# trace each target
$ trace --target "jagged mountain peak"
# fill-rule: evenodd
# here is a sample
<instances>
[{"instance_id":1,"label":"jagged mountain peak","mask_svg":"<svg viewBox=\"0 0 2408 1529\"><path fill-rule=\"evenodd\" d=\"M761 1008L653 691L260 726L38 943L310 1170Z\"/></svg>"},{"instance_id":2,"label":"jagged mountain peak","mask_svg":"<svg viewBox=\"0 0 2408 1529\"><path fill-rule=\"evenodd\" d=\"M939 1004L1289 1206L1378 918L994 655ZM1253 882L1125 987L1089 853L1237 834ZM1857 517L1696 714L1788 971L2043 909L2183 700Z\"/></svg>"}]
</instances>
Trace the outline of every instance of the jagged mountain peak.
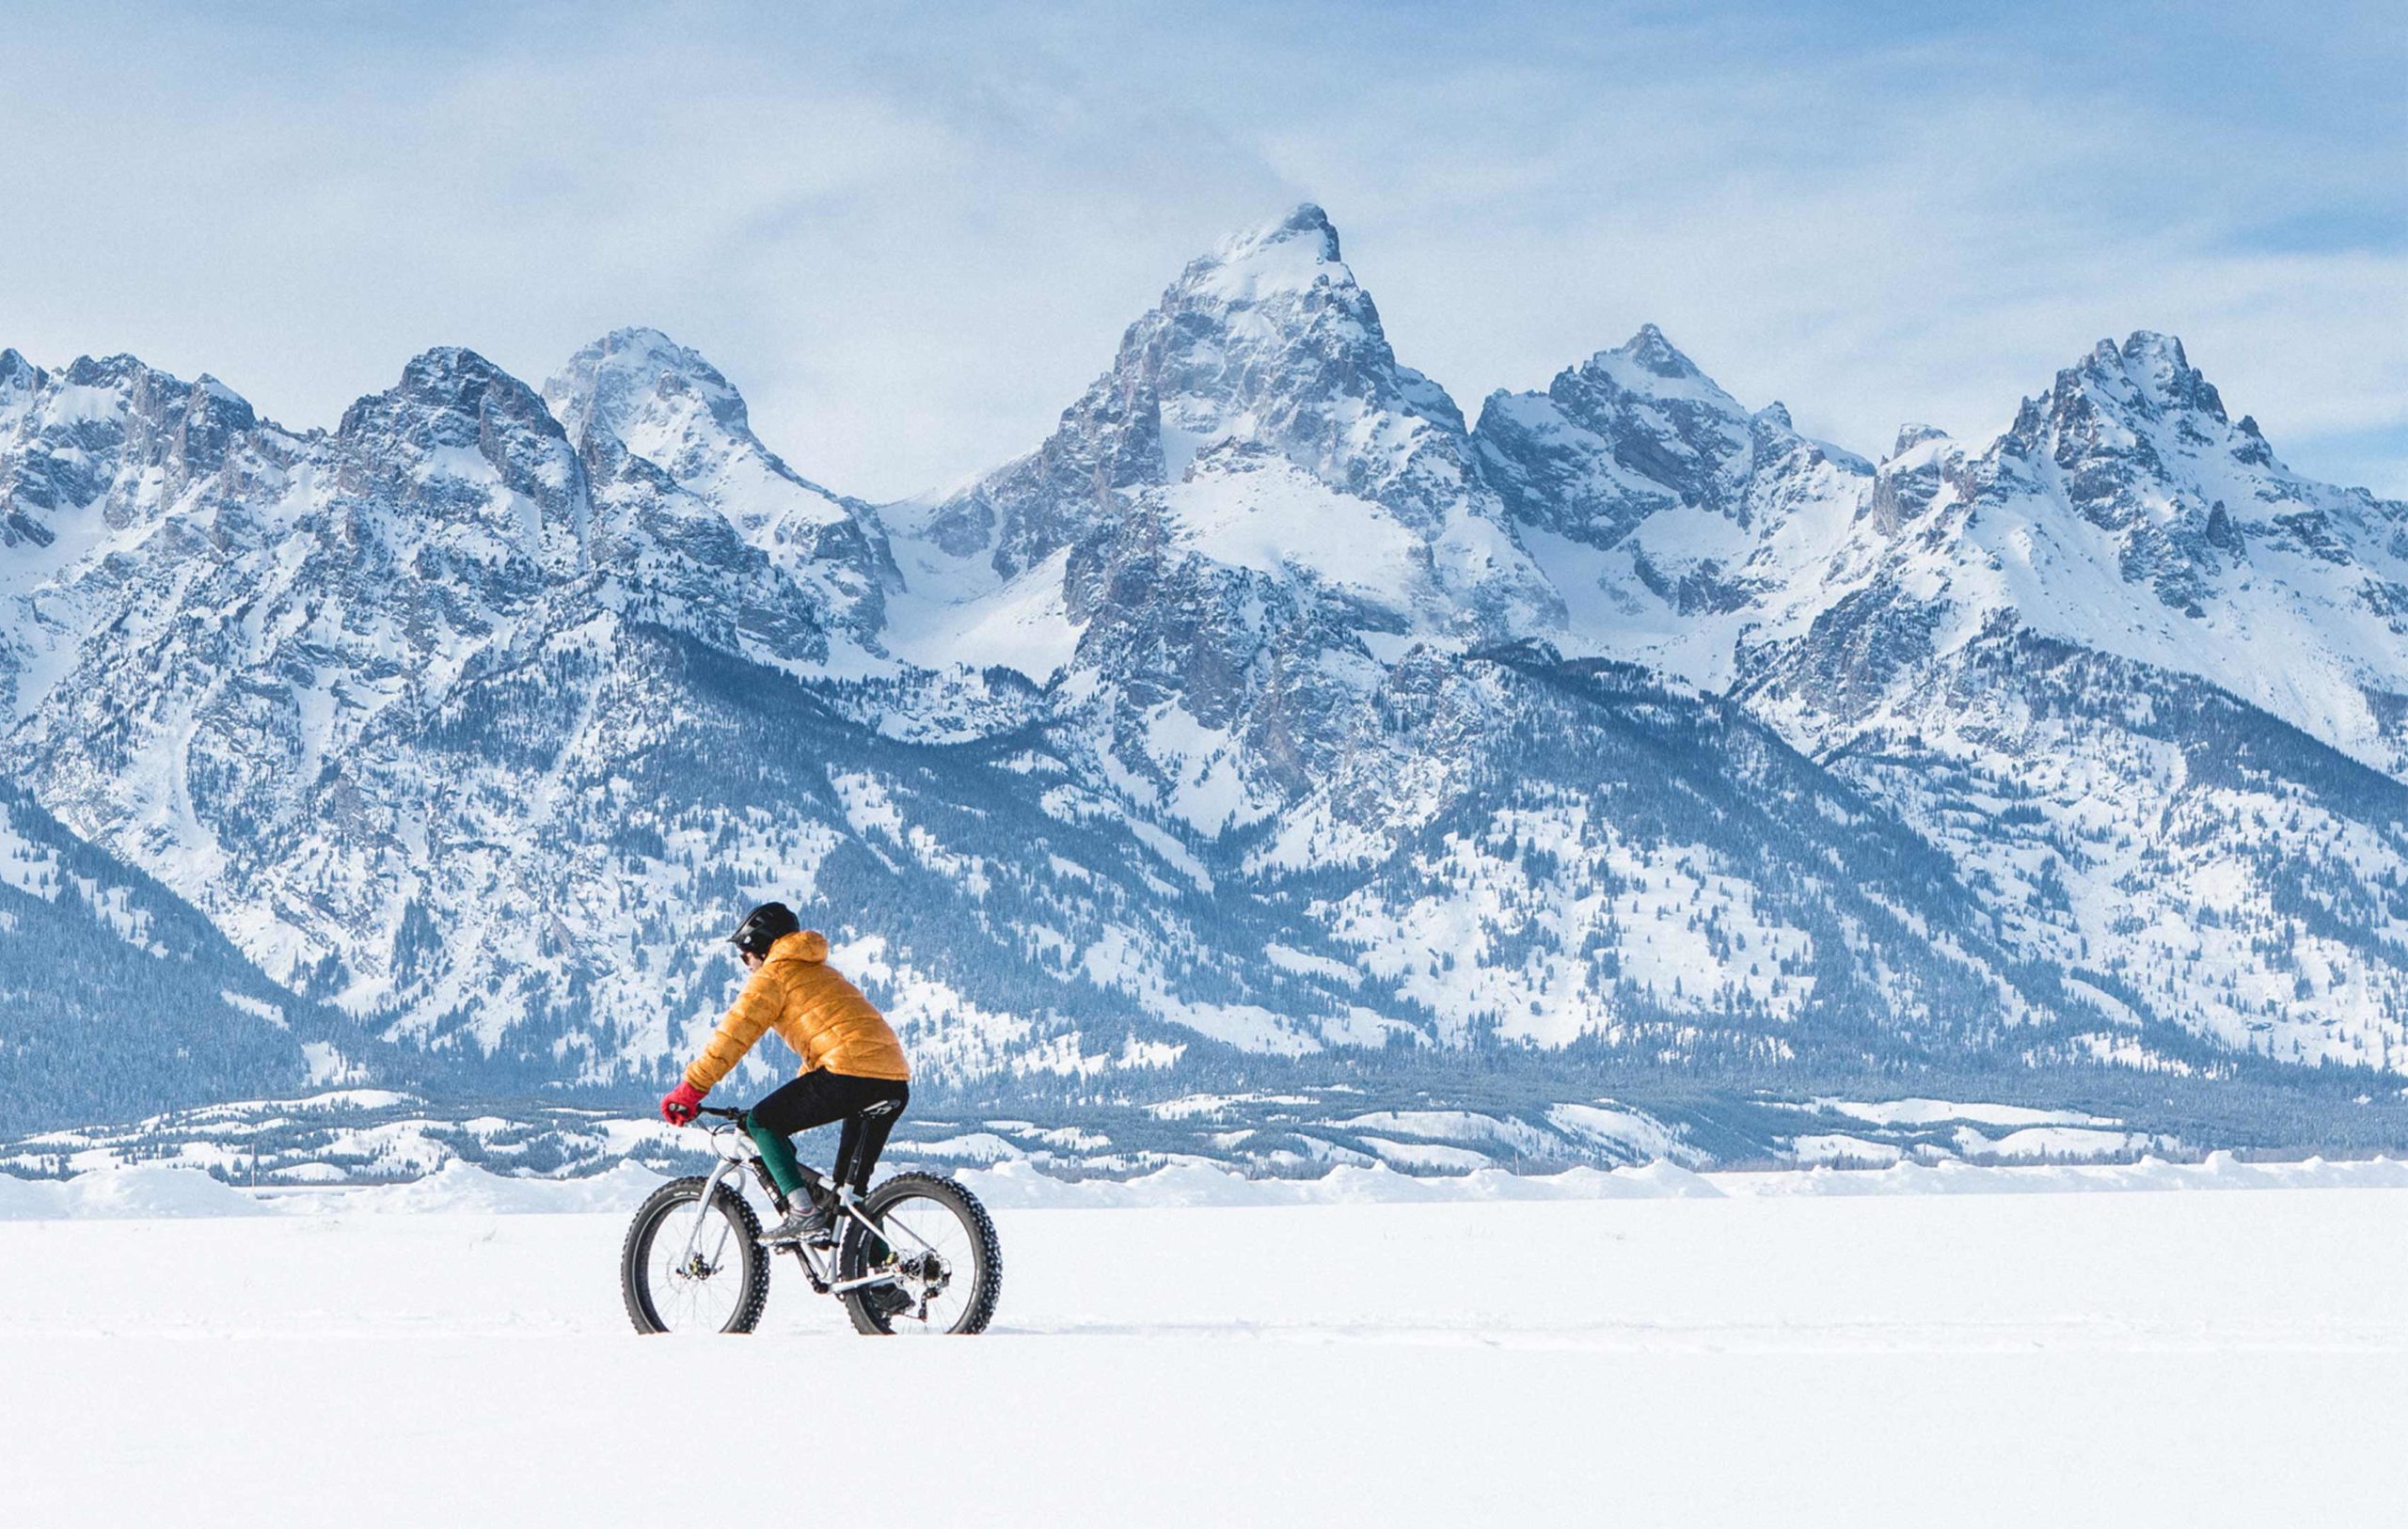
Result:
<instances>
[{"instance_id":1,"label":"jagged mountain peak","mask_svg":"<svg viewBox=\"0 0 2408 1529\"><path fill-rule=\"evenodd\" d=\"M1132 326L1117 370L1126 374L1133 358L1149 370L1165 407L1169 477L1178 477L1183 435L1212 435L1231 429L1281 450L1309 472L1344 481L1356 471L1346 442L1329 439L1329 408L1364 407L1432 421L1449 433L1463 433L1464 418L1446 389L1398 360L1372 298L1339 255L1339 236L1324 212L1309 202L1277 222L1242 236L1186 268L1153 310Z\"/></svg>"},{"instance_id":2,"label":"jagged mountain peak","mask_svg":"<svg viewBox=\"0 0 2408 1529\"><path fill-rule=\"evenodd\" d=\"M1482 470L1524 524L1597 547L1611 546L1661 511L1703 508L1743 528L1766 519L1783 519L1806 493L1826 497L1837 480L1867 476L1871 465L1839 449L1798 436L1787 407L1777 402L1751 412L1679 350L1651 323L1626 340L1557 374L1545 394L1496 394L1487 399L1475 436ZM1679 554L1715 582L1736 546L1704 552L1693 545Z\"/></svg>"},{"instance_id":3,"label":"jagged mountain peak","mask_svg":"<svg viewBox=\"0 0 2408 1529\"><path fill-rule=\"evenodd\" d=\"M1903 458L1910 451L1928 443L1953 441L1948 432L1940 427L1925 423L1909 421L1900 425L1893 449L1885 462Z\"/></svg>"},{"instance_id":4,"label":"jagged mountain peak","mask_svg":"<svg viewBox=\"0 0 2408 1529\"><path fill-rule=\"evenodd\" d=\"M2135 391L2159 406L2195 409L2221 421L2227 418L2219 393L2189 361L2181 341L2173 336L2145 330L2132 332L2117 354L2122 377Z\"/></svg>"},{"instance_id":5,"label":"jagged mountain peak","mask_svg":"<svg viewBox=\"0 0 2408 1529\"><path fill-rule=\"evenodd\" d=\"M1149 373L1160 397L1188 401L1172 413L1194 415L1200 402L1210 418L1195 424L1217 429L1233 411L1292 417L1295 406L1344 395L1463 429L1462 416L1442 389L1396 359L1372 300L1341 259L1338 233L1320 207L1305 203L1282 219L1238 236L1188 265L1156 307L1129 329L1114 374Z\"/></svg>"},{"instance_id":6,"label":"jagged mountain peak","mask_svg":"<svg viewBox=\"0 0 2408 1529\"><path fill-rule=\"evenodd\" d=\"M937 503L897 507L897 550L909 589L895 651L933 666L1008 661L1037 678L1068 669L1093 703L1083 746L1110 756L1133 797L1210 832L1272 811L1343 748L1345 730L1393 657L1419 639L1450 646L1559 628L1562 605L1518 541L1474 462L1462 415L1441 387L1397 359L1371 298L1344 263L1325 213L1308 204L1191 262L1125 333L1115 358L1035 451Z\"/></svg>"},{"instance_id":7,"label":"jagged mountain peak","mask_svg":"<svg viewBox=\"0 0 2408 1529\"><path fill-rule=\"evenodd\" d=\"M1129 327L1114 368L1097 386L1145 389L1167 403L1166 478L1177 479L1186 461L1181 435L1212 435L1236 422L1247 434L1297 454L1283 439L1301 414L1345 395L1366 405L1429 418L1454 432L1463 431L1462 415L1441 387L1396 360L1373 300L1340 257L1338 233L1319 206L1304 204L1283 218L1235 237L1188 264L1153 308ZM1309 443L1298 465L1312 467L1327 442ZM1092 394L1066 415L1066 424L1092 401Z\"/></svg>"},{"instance_id":8,"label":"jagged mountain peak","mask_svg":"<svg viewBox=\"0 0 2408 1529\"><path fill-rule=\"evenodd\" d=\"M1592 355L1585 362L1560 370L1545 391L1570 420L1592 421L1632 412L1649 412L1667 426L1692 433L1699 429L1722 429L1735 437L1745 430L1751 413L1649 322L1624 342ZM1686 417L1689 426L1672 426L1667 411ZM1772 403L1783 426L1790 424L1787 410Z\"/></svg>"},{"instance_id":9,"label":"jagged mountain peak","mask_svg":"<svg viewBox=\"0 0 2408 1529\"><path fill-rule=\"evenodd\" d=\"M28 363L11 350L19 364L17 374L35 386L55 383L65 387L117 392L135 412L155 418L181 410L213 415L230 428L247 428L257 418L247 400L215 377L205 372L191 382L125 353L77 356L64 370L54 374ZM6 357L0 357L0 382L12 376ZM80 403L71 413L90 414L89 403Z\"/></svg>"},{"instance_id":10,"label":"jagged mountain peak","mask_svg":"<svg viewBox=\"0 0 2408 1529\"><path fill-rule=\"evenodd\" d=\"M626 325L614 329L582 347L572 356L565 370L604 370L634 375L676 374L705 382L714 387L735 392L724 377L698 350L681 343L658 328L648 325Z\"/></svg>"},{"instance_id":11,"label":"jagged mountain peak","mask_svg":"<svg viewBox=\"0 0 2408 1529\"><path fill-rule=\"evenodd\" d=\"M0 423L11 420L25 408L34 395L47 384L48 374L13 349L0 350Z\"/></svg>"},{"instance_id":12,"label":"jagged mountain peak","mask_svg":"<svg viewBox=\"0 0 2408 1529\"><path fill-rule=\"evenodd\" d=\"M895 576L883 536L861 506L802 477L754 434L742 394L709 360L654 327L631 325L611 332L578 350L544 386L543 398L588 465L605 504L668 508L659 502L663 479L705 517L716 516L790 580L790 591L747 617L757 630L782 629L793 623L845 631L868 643L883 620L882 591ZM716 569L725 552L705 550L713 538L689 518L673 533L656 516L648 535L685 543L685 556ZM771 609L782 598L797 607L789 613ZM717 577L741 583L721 567Z\"/></svg>"},{"instance_id":13,"label":"jagged mountain peak","mask_svg":"<svg viewBox=\"0 0 2408 1529\"><path fill-rule=\"evenodd\" d=\"M562 428L531 387L484 356L462 346L430 348L409 361L394 387L357 400L343 415L332 447L345 457L342 481L347 488L405 506L425 522L480 527L481 547L505 548L562 575L578 563L590 511L590 484Z\"/></svg>"},{"instance_id":14,"label":"jagged mountain peak","mask_svg":"<svg viewBox=\"0 0 2408 1529\"><path fill-rule=\"evenodd\" d=\"M666 414L690 421L697 413L705 414L723 433L752 440L748 408L739 391L701 354L652 327L633 326L615 330L578 350L543 387L544 398L576 437L594 427L625 440Z\"/></svg>"},{"instance_id":15,"label":"jagged mountain peak","mask_svg":"<svg viewBox=\"0 0 2408 1529\"><path fill-rule=\"evenodd\" d=\"M74 358L62 374L62 380L71 386L103 386L120 384L156 370L130 353L114 353L103 356L81 355Z\"/></svg>"},{"instance_id":16,"label":"jagged mountain peak","mask_svg":"<svg viewBox=\"0 0 2408 1529\"><path fill-rule=\"evenodd\" d=\"M78 357L61 371L45 371L12 350L0 359L0 545L51 545L58 529L46 517L88 507L115 489L143 503L117 505L111 526L144 519L223 466L237 441L261 423L248 402L211 375L189 383L127 354Z\"/></svg>"},{"instance_id":17,"label":"jagged mountain peak","mask_svg":"<svg viewBox=\"0 0 2408 1529\"><path fill-rule=\"evenodd\" d=\"M2147 330L2099 343L2022 405L2010 430L1973 450L1921 427L1904 429L1864 502L1875 541L1832 544L1804 575L1782 578L1789 614L1762 627L1808 635L1786 655L1766 644L1763 661L1807 676L1793 692L1800 716L1855 712L1851 726L1925 690L1943 667L2015 631L2213 685L2396 777L2408 773L2408 557L2397 531L2399 507L2296 476L2278 462L2256 426L2237 424L2176 337ZM1829 738L1810 728L1798 735L1823 747Z\"/></svg>"},{"instance_id":18,"label":"jagged mountain peak","mask_svg":"<svg viewBox=\"0 0 2408 1529\"><path fill-rule=\"evenodd\" d=\"M1656 324L1647 322L1622 345L1597 351L1583 363L1560 372L1549 389L1554 394L1594 392L1682 398L1707 405L1734 418L1744 418L1749 412L1700 368L1693 359L1671 343Z\"/></svg>"},{"instance_id":19,"label":"jagged mountain peak","mask_svg":"<svg viewBox=\"0 0 2408 1529\"><path fill-rule=\"evenodd\" d=\"M2219 392L2190 361L2178 338L2142 329L2131 333L2121 345L2103 338L2082 361L2058 372L2049 392L2027 405L2019 424L2048 418L2063 419L2088 407L2101 408L2123 418L2153 419L2171 413L2194 413L2223 424L2227 418Z\"/></svg>"},{"instance_id":20,"label":"jagged mountain peak","mask_svg":"<svg viewBox=\"0 0 2408 1529\"><path fill-rule=\"evenodd\" d=\"M2112 358L2130 374L2169 378L2194 373L2179 337L2149 330L2133 330L2120 345L2103 338L2094 349L2094 355L2105 359Z\"/></svg>"},{"instance_id":21,"label":"jagged mountain peak","mask_svg":"<svg viewBox=\"0 0 2408 1529\"><path fill-rule=\"evenodd\" d=\"M1317 263L1337 264L1343 260L1339 234L1323 209L1311 202L1300 203L1282 217L1224 240L1201 263L1232 266L1259 260L1276 252L1309 258Z\"/></svg>"},{"instance_id":22,"label":"jagged mountain peak","mask_svg":"<svg viewBox=\"0 0 2408 1529\"><path fill-rule=\"evenodd\" d=\"M696 350L680 343L655 325L635 324L619 326L582 349L579 354L594 353L606 356L656 360L673 367L700 369L718 374Z\"/></svg>"},{"instance_id":23,"label":"jagged mountain peak","mask_svg":"<svg viewBox=\"0 0 2408 1529\"><path fill-rule=\"evenodd\" d=\"M952 562L976 558L1008 579L1054 554L1125 525L1121 496L1176 485L1204 467L1248 471L1279 462L1341 495L1393 497L1406 512L1471 485L1464 417L1442 387L1396 358L1371 298L1339 257L1339 236L1321 208L1307 203L1188 263L1155 306L1128 327L1113 363L1064 414L1056 430L1037 450L944 499L898 508L896 520Z\"/></svg>"},{"instance_id":24,"label":"jagged mountain peak","mask_svg":"<svg viewBox=\"0 0 2408 1529\"><path fill-rule=\"evenodd\" d=\"M579 444L598 432L713 504L757 543L802 536L808 557L832 551L820 544L824 528L848 527L845 557L882 564L884 553L870 546L878 539L871 528L855 524L859 505L802 476L760 439L751 425L747 402L734 384L699 352L647 325L614 330L578 351L544 385L543 398Z\"/></svg>"},{"instance_id":25,"label":"jagged mountain peak","mask_svg":"<svg viewBox=\"0 0 2408 1529\"><path fill-rule=\"evenodd\" d=\"M1704 376L1693 360L1671 342L1656 323L1649 322L1642 324L1624 345L1601 354L1625 358L1656 375L1668 378L1699 378Z\"/></svg>"},{"instance_id":26,"label":"jagged mountain peak","mask_svg":"<svg viewBox=\"0 0 2408 1529\"><path fill-rule=\"evenodd\" d=\"M2127 537L2122 574L2171 566L2163 552L2171 548L2206 575L2256 549L2289 547L2311 560L2301 571L2312 584L2332 574L2376 608L2391 608L2408 593L2395 563L2400 553L2393 528L2408 512L2360 489L2343 489L2301 477L2279 460L2253 418L2231 420L2218 393L2172 336L2138 330L2120 345L2103 340L2081 362L2059 372L2046 393L2025 400L2013 425L1983 458L1982 474L2004 492L2059 497L2090 523ZM2183 575L2160 585L2168 599L2182 608L2205 607L2200 579ZM2170 537L2166 550L2141 544ZM2352 565L2373 576L2361 584Z\"/></svg>"},{"instance_id":27,"label":"jagged mountain peak","mask_svg":"<svg viewBox=\"0 0 2408 1529\"><path fill-rule=\"evenodd\" d=\"M423 352L407 362L395 386L359 399L345 411L337 432L336 444L407 503L473 505L510 523L515 512L502 506L484 506L482 489L429 493L425 484L491 477L496 487L525 496L543 508L544 519L583 524L588 487L562 428L532 387L489 359L466 347L443 346Z\"/></svg>"},{"instance_id":28,"label":"jagged mountain peak","mask_svg":"<svg viewBox=\"0 0 2408 1529\"><path fill-rule=\"evenodd\" d=\"M823 523L850 513L850 502L798 473L752 432L746 401L733 383L701 353L647 325L620 328L578 350L544 386L542 397L576 440L598 430L667 472L682 485L711 497L726 497L729 475L782 480L811 500L806 519ZM771 512L767 506L722 504L739 521L752 523Z\"/></svg>"},{"instance_id":29,"label":"jagged mountain peak","mask_svg":"<svg viewBox=\"0 0 2408 1529\"><path fill-rule=\"evenodd\" d=\"M399 385L403 390L415 394L436 394L464 387L489 386L498 381L517 382L505 370L475 351L465 346L435 346L420 353L405 363Z\"/></svg>"},{"instance_id":30,"label":"jagged mountain peak","mask_svg":"<svg viewBox=\"0 0 2408 1529\"><path fill-rule=\"evenodd\" d=\"M486 418L506 419L539 434L564 438L564 432L531 386L480 354L464 346L440 346L424 351L406 363L395 387L358 400L344 414L337 435L355 440L367 432L389 429L405 415L432 433L425 444L475 445L478 424Z\"/></svg>"}]
</instances>

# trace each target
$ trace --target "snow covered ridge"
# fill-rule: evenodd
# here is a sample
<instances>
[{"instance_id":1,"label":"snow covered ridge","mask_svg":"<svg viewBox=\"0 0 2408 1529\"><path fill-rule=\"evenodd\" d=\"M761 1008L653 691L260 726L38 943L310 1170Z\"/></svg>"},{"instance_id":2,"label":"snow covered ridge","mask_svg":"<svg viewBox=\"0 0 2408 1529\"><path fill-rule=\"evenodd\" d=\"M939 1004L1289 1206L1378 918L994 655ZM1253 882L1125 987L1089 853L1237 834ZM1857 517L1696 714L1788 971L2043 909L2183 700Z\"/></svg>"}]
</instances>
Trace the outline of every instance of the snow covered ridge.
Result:
<instances>
[{"instance_id":1,"label":"snow covered ridge","mask_svg":"<svg viewBox=\"0 0 2408 1529\"><path fill-rule=\"evenodd\" d=\"M1442 1177L1413 1176L1388 1169L1339 1166L1313 1179L1263 1179L1204 1164L1172 1165L1129 1180L1057 1179L1024 1162L958 1171L957 1176L997 1209L1116 1209L1371 1204L1953 1194L1998 1194L2289 1189L2408 1189L2408 1162L2393 1159L2244 1163L2221 1151L2194 1165L2149 1159L2125 1165L1978 1166L1964 1163L1904 1164L1878 1170L1699 1174L1667 1163L1611 1170L1576 1168L1551 1174L1517 1174L1493 1169ZM506 1177L457 1160L426 1178L405 1183L313 1190L256 1190L231 1186L197 1169L160 1165L128 1166L56 1181L0 1177L0 1221L130 1219L330 1214L605 1214L632 1211L664 1177L631 1163L594 1177L563 1180Z\"/></svg>"},{"instance_id":2,"label":"snow covered ridge","mask_svg":"<svg viewBox=\"0 0 2408 1529\"><path fill-rule=\"evenodd\" d=\"M1322 210L1306 206L1189 264L1032 452L953 492L877 507L819 485L757 435L730 379L657 331L622 329L581 350L540 390L457 346L427 351L330 431L282 428L211 378L186 384L122 355L47 370L0 352L0 1085L68 1078L39 1127L344 1081L409 1087L430 1098L626 1097L670 1076L734 985L715 940L745 901L795 901L901 1026L927 1080L1038 1129L1085 1131L1090 1103L1367 1086L1372 1114L1452 1085L1467 1052L1499 1061L1492 1114L1570 1143L1546 1109L1702 1080L1696 1147L1718 1159L2025 1148L1978 1121L1893 1140L1845 1117L1784 1132L1750 1099L1893 1085L1941 1093L2004 1067L2089 1114L2130 1153L2164 1135L2289 1145L2407 1142L2408 983L2408 507L2299 478L2166 337L2141 333L2079 358L1984 444L1909 427L1879 464L1801 435L1781 404L1743 405L1651 325L1530 394L1492 396L1476 423L1402 358ZM1354 1127L1329 1138L1374 1160L1430 1171L1511 1157L1511 1143ZM98 1055L134 1032L86 1022L113 988L173 990L174 1045ZM1300 1167L1318 1120L1233 1122L1205 1153Z\"/></svg>"},{"instance_id":3,"label":"snow covered ridge","mask_svg":"<svg viewBox=\"0 0 2408 1529\"><path fill-rule=\"evenodd\" d=\"M1703 1167L1711 1157L1689 1141L1690 1129L1609 1099L1560 1103L1520 1113L1434 1107L1421 1100L1386 1109L1355 1088L1291 1093L1190 1094L1144 1105L1088 1109L1066 1126L1016 1117L959 1117L934 1106L907 1114L889 1150L893 1161L941 1170L1016 1164L1061 1175L1127 1177L1175 1165L1225 1165L1257 1173L1314 1175L1337 1167L1383 1167L1418 1174L1588 1165L1617 1167L1664 1160ZM150 1163L191 1167L246 1186L276 1188L413 1180L463 1164L528 1178L592 1175L633 1161L667 1173L707 1161L702 1136L646 1118L569 1107L435 1107L415 1095L355 1087L290 1099L221 1104L111 1126L55 1129L0 1144L0 1173L61 1177Z\"/></svg>"},{"instance_id":4,"label":"snow covered ridge","mask_svg":"<svg viewBox=\"0 0 2408 1529\"><path fill-rule=\"evenodd\" d=\"M2197 1158L2199 1145L2110 1115L2018 1105L1912 1097L1877 1102L1758 1097L1743 1107L1656 1111L1602 1097L1505 1109L1342 1089L1188 1094L1149 1103L986 1117L915 1108L897 1127L890 1163L942 1173L1008 1170L1062 1181L1125 1182L1180 1168L1308 1183L1339 1169L1448 1180L1496 1173L1545 1178L1576 1168L1602 1171L2109 1163ZM435 1106L413 1095L354 1087L291 1099L214 1105L116 1127L74 1127L0 1143L0 1174L57 1180L153 1165L193 1169L250 1190L326 1189L425 1181L468 1167L530 1182L602 1177L632 1166L664 1174L700 1170L709 1160L700 1135L647 1118L571 1107Z\"/></svg>"}]
</instances>

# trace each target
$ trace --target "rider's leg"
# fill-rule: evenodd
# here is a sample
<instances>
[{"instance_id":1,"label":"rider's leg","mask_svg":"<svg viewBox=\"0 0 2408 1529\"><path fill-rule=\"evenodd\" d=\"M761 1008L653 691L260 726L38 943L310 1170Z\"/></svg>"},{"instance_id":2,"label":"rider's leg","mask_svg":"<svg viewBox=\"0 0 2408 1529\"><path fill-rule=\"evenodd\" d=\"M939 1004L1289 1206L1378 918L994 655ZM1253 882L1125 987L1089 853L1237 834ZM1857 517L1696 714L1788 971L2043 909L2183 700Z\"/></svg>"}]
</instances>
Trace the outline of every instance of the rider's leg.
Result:
<instances>
[{"instance_id":1,"label":"rider's leg","mask_svg":"<svg viewBox=\"0 0 2408 1529\"><path fill-rule=\"evenodd\" d=\"M781 1194L790 1199L802 1192L804 1188L799 1161L789 1138L784 1133L768 1128L756 1121L748 1121L747 1130L761 1153L767 1170Z\"/></svg>"},{"instance_id":2,"label":"rider's leg","mask_svg":"<svg viewBox=\"0 0 2408 1529\"><path fill-rule=\"evenodd\" d=\"M840 1185L854 1185L856 1193L863 1192L867 1177L865 1171L860 1176L861 1184L855 1185L853 1167L861 1149L864 1116L857 1113L846 1117L842 1125L833 1165L832 1178Z\"/></svg>"},{"instance_id":3,"label":"rider's leg","mask_svg":"<svg viewBox=\"0 0 2408 1529\"><path fill-rule=\"evenodd\" d=\"M834 1169L835 1181L850 1188L856 1195L866 1194L869 1180L894 1126L909 1100L909 1085L899 1080L863 1080L863 1107L844 1121ZM859 1245L863 1269L873 1269L890 1259L890 1248L883 1238L871 1233ZM884 1308L891 1312L910 1304L899 1289L890 1286L872 1290L865 1299L875 1302L893 1300L897 1304Z\"/></svg>"},{"instance_id":4,"label":"rider's leg","mask_svg":"<svg viewBox=\"0 0 2408 1529\"><path fill-rule=\"evenodd\" d=\"M781 1193L791 1199L804 1190L804 1181L789 1138L790 1134L833 1122L848 1113L852 1105L832 1082L838 1081L822 1070L799 1076L762 1099L749 1113L748 1131L762 1152L766 1165Z\"/></svg>"},{"instance_id":5,"label":"rider's leg","mask_svg":"<svg viewBox=\"0 0 2408 1529\"><path fill-rule=\"evenodd\" d=\"M909 1086L900 1081L861 1080L868 1086L859 1091L869 1096L858 1111L844 1120L832 1175L839 1184L849 1185L858 1195L866 1192L869 1180L895 1125L909 1101Z\"/></svg>"}]
</instances>

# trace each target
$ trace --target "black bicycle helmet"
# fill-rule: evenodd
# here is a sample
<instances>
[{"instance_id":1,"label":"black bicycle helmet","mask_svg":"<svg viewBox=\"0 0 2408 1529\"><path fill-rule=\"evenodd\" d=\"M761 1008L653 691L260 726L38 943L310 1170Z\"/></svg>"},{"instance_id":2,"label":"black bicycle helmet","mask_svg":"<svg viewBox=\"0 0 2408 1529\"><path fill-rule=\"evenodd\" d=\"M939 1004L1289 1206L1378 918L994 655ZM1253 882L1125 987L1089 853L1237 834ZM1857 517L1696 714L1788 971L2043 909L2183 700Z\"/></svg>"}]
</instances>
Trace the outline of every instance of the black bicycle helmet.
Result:
<instances>
[{"instance_id":1,"label":"black bicycle helmet","mask_svg":"<svg viewBox=\"0 0 2408 1529\"><path fill-rule=\"evenodd\" d=\"M728 939L741 953L765 956L777 939L800 928L799 918L788 906L781 902L770 902L752 908Z\"/></svg>"}]
</instances>

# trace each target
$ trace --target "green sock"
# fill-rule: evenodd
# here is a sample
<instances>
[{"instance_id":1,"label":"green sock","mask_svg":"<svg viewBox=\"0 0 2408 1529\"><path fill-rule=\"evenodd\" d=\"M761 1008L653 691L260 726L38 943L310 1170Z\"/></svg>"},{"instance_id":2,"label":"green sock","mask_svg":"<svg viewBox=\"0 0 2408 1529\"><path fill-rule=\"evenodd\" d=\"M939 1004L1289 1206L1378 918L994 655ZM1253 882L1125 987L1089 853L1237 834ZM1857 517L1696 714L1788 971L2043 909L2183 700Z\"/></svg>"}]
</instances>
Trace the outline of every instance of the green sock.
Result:
<instances>
[{"instance_id":1,"label":"green sock","mask_svg":"<svg viewBox=\"0 0 2408 1529\"><path fill-rule=\"evenodd\" d=\"M790 1141L785 1135L748 1121L748 1132L760 1150L769 1174L780 1192L790 1199L802 1192L803 1183L799 1162Z\"/></svg>"}]
</instances>

